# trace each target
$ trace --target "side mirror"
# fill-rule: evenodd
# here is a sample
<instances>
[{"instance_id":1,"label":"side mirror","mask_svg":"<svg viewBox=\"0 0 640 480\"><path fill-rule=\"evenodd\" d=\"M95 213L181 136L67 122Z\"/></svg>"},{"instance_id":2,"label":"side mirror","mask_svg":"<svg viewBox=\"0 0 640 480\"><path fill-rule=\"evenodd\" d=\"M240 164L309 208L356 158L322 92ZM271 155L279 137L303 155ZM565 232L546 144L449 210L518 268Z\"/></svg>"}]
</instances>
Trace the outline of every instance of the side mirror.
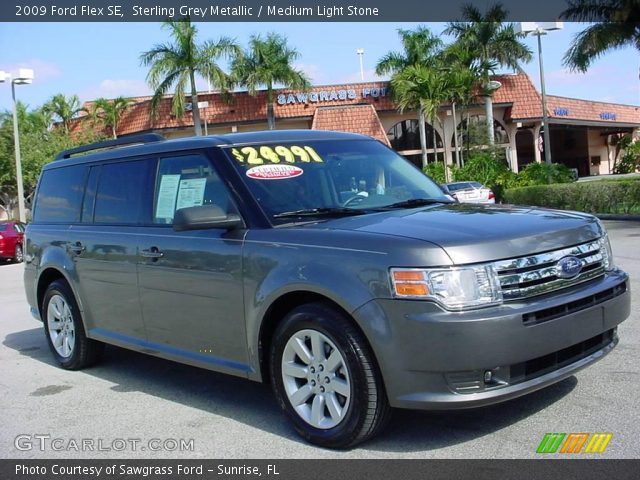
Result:
<instances>
[{"instance_id":1,"label":"side mirror","mask_svg":"<svg viewBox=\"0 0 640 480\"><path fill-rule=\"evenodd\" d=\"M178 231L212 229L223 229L230 230L244 225L241 217L236 214L225 214L221 208L215 205L204 205L180 209L175 212L173 223L173 230Z\"/></svg>"}]
</instances>

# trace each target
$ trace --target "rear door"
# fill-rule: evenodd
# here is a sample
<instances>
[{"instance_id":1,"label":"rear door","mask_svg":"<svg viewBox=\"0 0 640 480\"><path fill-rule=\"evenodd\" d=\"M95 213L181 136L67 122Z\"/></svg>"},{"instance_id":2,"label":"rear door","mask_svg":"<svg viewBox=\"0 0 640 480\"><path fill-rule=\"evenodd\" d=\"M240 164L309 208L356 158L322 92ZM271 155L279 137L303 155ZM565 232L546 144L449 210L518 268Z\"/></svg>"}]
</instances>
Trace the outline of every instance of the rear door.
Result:
<instances>
[{"instance_id":1,"label":"rear door","mask_svg":"<svg viewBox=\"0 0 640 480\"><path fill-rule=\"evenodd\" d=\"M150 196L152 186L150 180L156 160L143 158L91 166L83 203L81 222L72 226L69 233L69 249L75 261L78 278L78 288L85 310L85 319L90 335L120 344L138 343L146 337L138 295L137 278L137 250L141 226L150 219Z\"/></svg>"},{"instance_id":2,"label":"rear door","mask_svg":"<svg viewBox=\"0 0 640 480\"><path fill-rule=\"evenodd\" d=\"M244 318L242 274L242 254L244 230L228 232L224 229L215 229L175 232L171 226L175 211L182 208L214 203L225 212L234 210L228 191L209 159L202 152L163 157L159 159L153 202L152 224L147 226L139 239L138 267L140 299L149 342L148 347L164 356L173 357L184 362L210 366L215 369L243 375L249 370Z\"/></svg>"}]
</instances>

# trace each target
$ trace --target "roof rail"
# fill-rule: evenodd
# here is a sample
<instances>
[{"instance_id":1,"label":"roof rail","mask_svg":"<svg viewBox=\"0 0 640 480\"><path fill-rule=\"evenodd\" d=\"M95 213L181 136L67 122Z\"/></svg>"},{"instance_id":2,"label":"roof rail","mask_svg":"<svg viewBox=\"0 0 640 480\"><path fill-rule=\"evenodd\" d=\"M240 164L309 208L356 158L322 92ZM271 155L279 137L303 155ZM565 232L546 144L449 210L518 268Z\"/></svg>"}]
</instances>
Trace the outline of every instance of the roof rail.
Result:
<instances>
[{"instance_id":1,"label":"roof rail","mask_svg":"<svg viewBox=\"0 0 640 480\"><path fill-rule=\"evenodd\" d=\"M134 135L106 141L91 144L65 150L58 154L55 160L68 159L75 155L101 149L110 148L127 145L152 143L164 141L165 139L162 135L154 133L148 133L146 134Z\"/></svg>"}]
</instances>

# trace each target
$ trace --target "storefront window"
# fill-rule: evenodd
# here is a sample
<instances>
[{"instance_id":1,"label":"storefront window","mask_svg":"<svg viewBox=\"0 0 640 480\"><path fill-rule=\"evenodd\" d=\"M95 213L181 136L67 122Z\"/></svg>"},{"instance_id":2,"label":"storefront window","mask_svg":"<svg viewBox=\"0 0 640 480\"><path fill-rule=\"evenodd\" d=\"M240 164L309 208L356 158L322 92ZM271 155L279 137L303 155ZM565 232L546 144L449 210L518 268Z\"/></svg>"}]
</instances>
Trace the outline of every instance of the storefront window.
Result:
<instances>
[{"instance_id":1,"label":"storefront window","mask_svg":"<svg viewBox=\"0 0 640 480\"><path fill-rule=\"evenodd\" d=\"M419 122L414 119L402 121L393 126L387 133L390 142L393 149L400 153L412 151L421 150L419 127ZM434 141L433 136L434 129L430 124L425 123L427 149L433 150ZM442 148L443 146L441 137L436 130L436 138L437 148Z\"/></svg>"}]
</instances>

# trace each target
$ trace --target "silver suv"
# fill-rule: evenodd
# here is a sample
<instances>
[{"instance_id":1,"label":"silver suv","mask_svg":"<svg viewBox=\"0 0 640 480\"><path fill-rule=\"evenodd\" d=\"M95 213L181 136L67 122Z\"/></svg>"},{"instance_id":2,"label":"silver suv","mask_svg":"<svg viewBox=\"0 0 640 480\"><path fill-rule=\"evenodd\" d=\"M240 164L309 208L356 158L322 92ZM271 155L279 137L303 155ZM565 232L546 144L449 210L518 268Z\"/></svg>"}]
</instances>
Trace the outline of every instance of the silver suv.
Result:
<instances>
[{"instance_id":1,"label":"silver suv","mask_svg":"<svg viewBox=\"0 0 640 480\"><path fill-rule=\"evenodd\" d=\"M630 313L629 277L615 266L606 232L597 219L585 214L508 206L466 205L452 202L436 184L382 143L358 135L313 131L273 131L167 141L156 135L126 138L66 151L44 168L38 186L32 223L27 227L25 287L32 314L41 320L53 355L63 368L74 370L94 364L106 343L204 368L271 383L281 408L303 438L321 446L346 448L367 440L382 428L390 408L443 409L475 407L511 399L562 380L606 355L618 342L616 328Z\"/></svg>"}]
</instances>

